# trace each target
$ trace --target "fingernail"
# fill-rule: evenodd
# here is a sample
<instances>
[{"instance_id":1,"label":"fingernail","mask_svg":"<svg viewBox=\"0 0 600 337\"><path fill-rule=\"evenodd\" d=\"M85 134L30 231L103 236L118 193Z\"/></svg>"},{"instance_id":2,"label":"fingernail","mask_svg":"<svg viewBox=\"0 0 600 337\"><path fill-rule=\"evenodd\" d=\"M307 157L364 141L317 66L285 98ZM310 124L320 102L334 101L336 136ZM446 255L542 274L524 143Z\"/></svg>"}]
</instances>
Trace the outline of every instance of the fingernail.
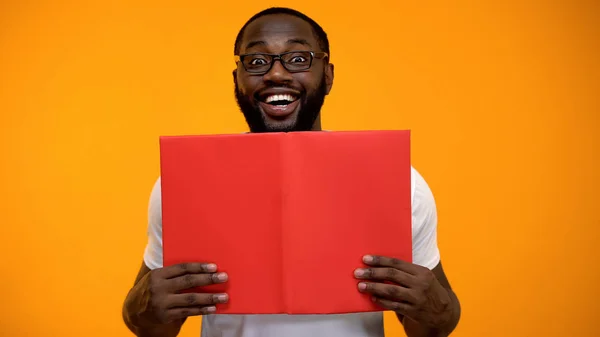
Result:
<instances>
[{"instance_id":1,"label":"fingernail","mask_svg":"<svg viewBox=\"0 0 600 337\"><path fill-rule=\"evenodd\" d=\"M373 262L373 257L371 255L367 255L363 257L363 261L366 263L370 263Z\"/></svg>"},{"instance_id":2,"label":"fingernail","mask_svg":"<svg viewBox=\"0 0 600 337\"><path fill-rule=\"evenodd\" d=\"M208 313L212 313L216 312L216 307L212 306L211 307L207 307L206 310Z\"/></svg>"},{"instance_id":3,"label":"fingernail","mask_svg":"<svg viewBox=\"0 0 600 337\"><path fill-rule=\"evenodd\" d=\"M355 272L355 276L360 277L364 276L365 274L365 273L364 269L356 269Z\"/></svg>"},{"instance_id":4,"label":"fingernail","mask_svg":"<svg viewBox=\"0 0 600 337\"><path fill-rule=\"evenodd\" d=\"M228 299L228 295L226 294L221 294L217 296L218 301L222 303L228 302L227 301Z\"/></svg>"},{"instance_id":5,"label":"fingernail","mask_svg":"<svg viewBox=\"0 0 600 337\"><path fill-rule=\"evenodd\" d=\"M225 273L221 273L217 274L217 276L218 280L223 282L226 281L227 281L228 277L229 276Z\"/></svg>"},{"instance_id":6,"label":"fingernail","mask_svg":"<svg viewBox=\"0 0 600 337\"><path fill-rule=\"evenodd\" d=\"M366 290L367 286L366 283L361 282L361 283L358 284L358 286L359 290L363 291Z\"/></svg>"},{"instance_id":7,"label":"fingernail","mask_svg":"<svg viewBox=\"0 0 600 337\"><path fill-rule=\"evenodd\" d=\"M208 272L213 272L217 270L217 266L214 264L208 264L207 263L206 268Z\"/></svg>"}]
</instances>

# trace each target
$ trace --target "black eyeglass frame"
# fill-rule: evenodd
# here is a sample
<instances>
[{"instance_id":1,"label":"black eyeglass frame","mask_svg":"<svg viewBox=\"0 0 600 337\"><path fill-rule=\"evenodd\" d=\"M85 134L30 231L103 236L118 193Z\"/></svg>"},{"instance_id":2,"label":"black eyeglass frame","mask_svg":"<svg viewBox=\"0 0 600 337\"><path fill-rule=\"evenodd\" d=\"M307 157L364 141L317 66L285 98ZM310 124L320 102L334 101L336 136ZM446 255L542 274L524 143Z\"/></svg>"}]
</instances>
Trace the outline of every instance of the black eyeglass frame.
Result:
<instances>
[{"instance_id":1,"label":"black eyeglass frame","mask_svg":"<svg viewBox=\"0 0 600 337\"><path fill-rule=\"evenodd\" d=\"M328 58L328 54L325 52L317 52L302 50L296 51L291 51L278 54L260 53L251 53L238 55L234 55L234 60L236 64L241 63L245 71L251 74L255 75L259 74L262 75L268 73L272 68L275 62L279 60L283 67L289 72L301 72L309 70L312 66L314 59L324 59ZM282 57L289 54L293 54L294 53L310 53L310 61L306 69L290 69L286 66L286 62L283 61ZM271 57L271 61L268 68L265 70L255 71L257 70L248 70L245 65L243 61L245 57L252 56L257 56L255 55L266 56Z\"/></svg>"}]
</instances>

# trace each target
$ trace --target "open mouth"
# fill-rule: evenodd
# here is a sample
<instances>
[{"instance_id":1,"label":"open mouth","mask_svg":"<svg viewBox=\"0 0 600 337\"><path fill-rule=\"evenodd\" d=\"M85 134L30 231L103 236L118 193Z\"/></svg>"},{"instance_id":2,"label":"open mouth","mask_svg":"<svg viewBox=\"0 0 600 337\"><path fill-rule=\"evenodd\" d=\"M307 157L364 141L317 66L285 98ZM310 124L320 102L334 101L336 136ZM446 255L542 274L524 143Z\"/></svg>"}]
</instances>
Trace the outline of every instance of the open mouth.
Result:
<instances>
[{"instance_id":1,"label":"open mouth","mask_svg":"<svg viewBox=\"0 0 600 337\"><path fill-rule=\"evenodd\" d=\"M293 113L297 107L299 103L299 96L292 94L270 94L272 95L267 95L261 98L260 104L264 112L268 115L272 117L285 117Z\"/></svg>"},{"instance_id":2,"label":"open mouth","mask_svg":"<svg viewBox=\"0 0 600 337\"><path fill-rule=\"evenodd\" d=\"M264 103L276 106L284 106L289 104L297 100L298 98L297 96L289 94L277 94L273 95L270 95L266 96L263 100Z\"/></svg>"}]
</instances>

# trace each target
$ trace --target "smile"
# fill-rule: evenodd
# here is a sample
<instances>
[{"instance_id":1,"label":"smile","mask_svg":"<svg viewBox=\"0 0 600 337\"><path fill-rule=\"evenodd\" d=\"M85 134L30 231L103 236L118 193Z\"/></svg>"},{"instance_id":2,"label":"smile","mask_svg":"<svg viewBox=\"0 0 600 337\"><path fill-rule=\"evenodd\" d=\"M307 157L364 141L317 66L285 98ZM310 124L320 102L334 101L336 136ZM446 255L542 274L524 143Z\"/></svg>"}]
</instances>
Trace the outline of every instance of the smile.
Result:
<instances>
[{"instance_id":1,"label":"smile","mask_svg":"<svg viewBox=\"0 0 600 337\"><path fill-rule=\"evenodd\" d=\"M286 105L293 102L298 98L294 96L289 94L278 94L276 95L271 95L267 96L264 102L268 104L275 105Z\"/></svg>"},{"instance_id":2,"label":"smile","mask_svg":"<svg viewBox=\"0 0 600 337\"><path fill-rule=\"evenodd\" d=\"M299 104L299 97L295 95L289 94L273 94L265 97L260 101L260 105L264 113L271 117L279 119L286 117L290 115L295 111Z\"/></svg>"}]
</instances>

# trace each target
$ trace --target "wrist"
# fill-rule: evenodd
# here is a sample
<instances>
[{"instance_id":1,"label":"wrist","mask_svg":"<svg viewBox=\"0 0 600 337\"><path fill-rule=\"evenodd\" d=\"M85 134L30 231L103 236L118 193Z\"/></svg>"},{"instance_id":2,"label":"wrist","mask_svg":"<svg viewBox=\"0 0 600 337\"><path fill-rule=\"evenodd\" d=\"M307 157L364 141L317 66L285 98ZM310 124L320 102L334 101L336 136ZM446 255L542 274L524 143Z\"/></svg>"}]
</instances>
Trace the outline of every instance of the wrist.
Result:
<instances>
[{"instance_id":1,"label":"wrist","mask_svg":"<svg viewBox=\"0 0 600 337\"><path fill-rule=\"evenodd\" d=\"M452 290L446 289L450 298L450 301L443 311L438 313L435 317L429 317L429 319L423 320L414 319L408 316L397 315L404 327L405 332L408 337L447 337L454 331L458 323L460 316L460 305L456 296Z\"/></svg>"},{"instance_id":2,"label":"wrist","mask_svg":"<svg viewBox=\"0 0 600 337\"><path fill-rule=\"evenodd\" d=\"M447 309L448 310L449 318L443 326L442 329L444 331L449 335L450 333L454 331L460 319L461 311L460 304L458 298L455 293L451 289L447 289L449 297L451 298L451 302Z\"/></svg>"},{"instance_id":3,"label":"wrist","mask_svg":"<svg viewBox=\"0 0 600 337\"><path fill-rule=\"evenodd\" d=\"M441 337L445 337L450 335L455 329L458 323L460 316L460 305L457 297L451 289L446 289L447 293L450 298L450 302L444 311L443 317L434 327L435 332L429 336Z\"/></svg>"},{"instance_id":4,"label":"wrist","mask_svg":"<svg viewBox=\"0 0 600 337\"><path fill-rule=\"evenodd\" d=\"M179 334L182 323L178 322L172 322L164 324L158 324L145 322L137 325L133 323L130 329L137 337L175 337Z\"/></svg>"},{"instance_id":5,"label":"wrist","mask_svg":"<svg viewBox=\"0 0 600 337\"><path fill-rule=\"evenodd\" d=\"M403 326L407 337L448 337L451 333L444 327L438 327L426 325L411 318L405 316L402 321Z\"/></svg>"},{"instance_id":6,"label":"wrist","mask_svg":"<svg viewBox=\"0 0 600 337\"><path fill-rule=\"evenodd\" d=\"M131 318L126 320L126 324L136 337L175 337L179 334L181 327L183 324L183 320L179 320L166 323L156 323L141 319Z\"/></svg>"},{"instance_id":7,"label":"wrist","mask_svg":"<svg viewBox=\"0 0 600 337\"><path fill-rule=\"evenodd\" d=\"M122 313L124 322L130 331L137 337L173 337L177 336L184 321L175 321L168 323L153 322L143 317L139 308L128 301L123 307L123 311Z\"/></svg>"}]
</instances>

